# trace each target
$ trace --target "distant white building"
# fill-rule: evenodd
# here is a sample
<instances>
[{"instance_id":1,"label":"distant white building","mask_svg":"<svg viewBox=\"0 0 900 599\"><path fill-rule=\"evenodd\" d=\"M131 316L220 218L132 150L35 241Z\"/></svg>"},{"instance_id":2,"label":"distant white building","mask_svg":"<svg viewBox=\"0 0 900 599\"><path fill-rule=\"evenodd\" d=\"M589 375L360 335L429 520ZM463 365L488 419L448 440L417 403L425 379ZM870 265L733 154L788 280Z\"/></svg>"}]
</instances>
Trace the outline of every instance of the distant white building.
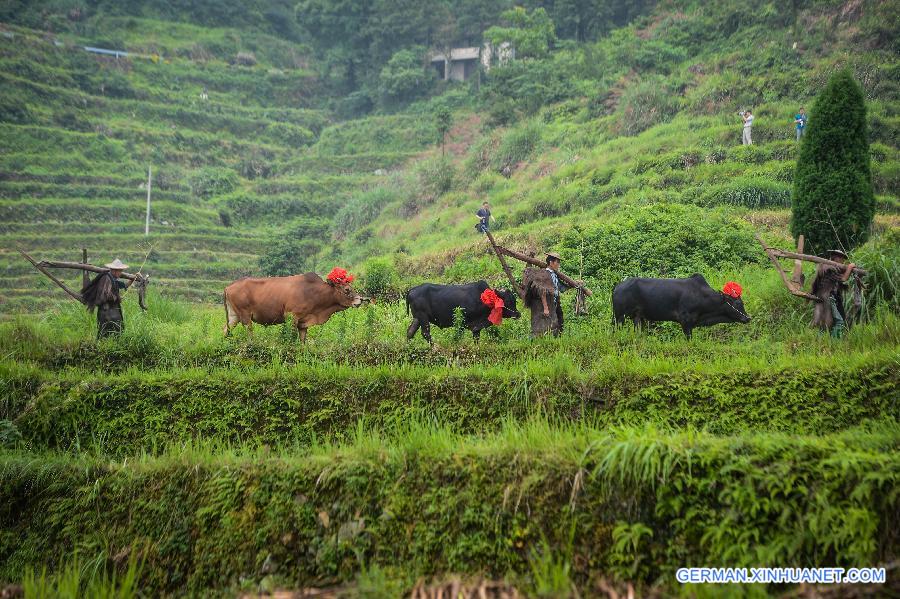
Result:
<instances>
[{"instance_id":1,"label":"distant white building","mask_svg":"<svg viewBox=\"0 0 900 599\"><path fill-rule=\"evenodd\" d=\"M466 81L477 72L479 62L488 72L493 64L503 64L514 57L514 48L506 41L495 50L490 43L486 42L482 47L475 47L455 48L451 49L449 58L443 53L434 53L431 58L431 63L443 80Z\"/></svg>"}]
</instances>

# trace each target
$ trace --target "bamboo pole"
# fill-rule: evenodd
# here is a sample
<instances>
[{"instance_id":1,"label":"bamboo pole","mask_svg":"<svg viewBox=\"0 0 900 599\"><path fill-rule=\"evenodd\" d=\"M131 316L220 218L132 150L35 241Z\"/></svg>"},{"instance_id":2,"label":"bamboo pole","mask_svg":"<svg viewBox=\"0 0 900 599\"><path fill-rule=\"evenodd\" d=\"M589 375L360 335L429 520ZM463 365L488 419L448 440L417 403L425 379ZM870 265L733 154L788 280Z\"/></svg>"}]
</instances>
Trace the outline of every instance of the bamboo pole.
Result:
<instances>
[{"instance_id":1,"label":"bamboo pole","mask_svg":"<svg viewBox=\"0 0 900 599\"><path fill-rule=\"evenodd\" d=\"M538 267L546 267L546 263L533 257L505 248L497 246L497 249L500 253ZM591 296L592 292L587 287L561 272L556 273L560 280L570 287L583 289L586 295Z\"/></svg>"},{"instance_id":2,"label":"bamboo pole","mask_svg":"<svg viewBox=\"0 0 900 599\"><path fill-rule=\"evenodd\" d=\"M523 287L517 283L511 269L505 260L490 231L485 229L485 233L492 247L500 262L503 269L513 288L523 301L525 297L525 295Z\"/></svg>"},{"instance_id":3,"label":"bamboo pole","mask_svg":"<svg viewBox=\"0 0 900 599\"><path fill-rule=\"evenodd\" d=\"M61 288L74 299L83 304L85 299L80 294L73 291L64 283L47 270L46 269L44 264L37 262L25 252L20 249L18 251L39 271Z\"/></svg>"}]
</instances>

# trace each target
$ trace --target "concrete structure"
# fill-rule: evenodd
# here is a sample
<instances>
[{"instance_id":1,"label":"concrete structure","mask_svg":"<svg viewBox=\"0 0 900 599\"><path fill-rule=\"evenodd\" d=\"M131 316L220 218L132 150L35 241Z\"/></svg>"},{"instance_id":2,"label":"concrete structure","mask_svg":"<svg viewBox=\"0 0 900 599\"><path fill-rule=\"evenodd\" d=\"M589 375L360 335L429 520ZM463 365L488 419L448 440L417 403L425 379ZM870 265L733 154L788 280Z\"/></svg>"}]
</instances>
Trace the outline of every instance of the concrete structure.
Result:
<instances>
[{"instance_id":1,"label":"concrete structure","mask_svg":"<svg viewBox=\"0 0 900 599\"><path fill-rule=\"evenodd\" d=\"M431 58L431 63L443 80L466 81L476 74L480 63L486 71L490 70L491 66L498 63L503 64L514 57L514 50L508 42L504 42L495 50L490 43L485 43L483 47L477 47L455 48L451 49L449 58L443 53L434 53Z\"/></svg>"}]
</instances>

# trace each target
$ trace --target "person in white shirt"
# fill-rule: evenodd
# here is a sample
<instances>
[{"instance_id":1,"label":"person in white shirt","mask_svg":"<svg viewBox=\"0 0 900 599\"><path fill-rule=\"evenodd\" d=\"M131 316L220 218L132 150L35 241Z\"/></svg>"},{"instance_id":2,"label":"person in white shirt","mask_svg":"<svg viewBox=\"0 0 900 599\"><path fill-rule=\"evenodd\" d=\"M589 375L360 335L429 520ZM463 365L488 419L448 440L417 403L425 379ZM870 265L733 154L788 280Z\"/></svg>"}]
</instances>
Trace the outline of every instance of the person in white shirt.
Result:
<instances>
[{"instance_id":1,"label":"person in white shirt","mask_svg":"<svg viewBox=\"0 0 900 599\"><path fill-rule=\"evenodd\" d=\"M751 133L752 129L753 119L752 111L748 110L741 114L743 121L743 126L742 145L752 145Z\"/></svg>"}]
</instances>

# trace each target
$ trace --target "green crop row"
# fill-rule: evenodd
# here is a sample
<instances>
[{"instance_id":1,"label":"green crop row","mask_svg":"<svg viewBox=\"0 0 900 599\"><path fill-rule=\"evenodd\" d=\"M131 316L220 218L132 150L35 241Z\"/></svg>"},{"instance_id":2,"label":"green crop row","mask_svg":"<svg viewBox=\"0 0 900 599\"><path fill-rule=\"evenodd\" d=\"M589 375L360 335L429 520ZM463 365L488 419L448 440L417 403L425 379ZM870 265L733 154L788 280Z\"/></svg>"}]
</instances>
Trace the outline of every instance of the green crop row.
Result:
<instances>
[{"instance_id":1,"label":"green crop row","mask_svg":"<svg viewBox=\"0 0 900 599\"><path fill-rule=\"evenodd\" d=\"M352 580L361 569L378 566L400 572L408 585L418 577L454 573L525 579L551 564L564 577L563 584L588 589L600 575L676 591L675 569L684 566L862 567L883 564L898 557L900 456L897 423L815 437L777 434L752 434L721 438L695 432L663 433L650 428L599 430L589 427L553 426L541 421L507 426L499 434L470 438L444 428L412 425L392 438L360 430L348 444L281 453L179 448L168 455L117 460L24 453L0 453L1 578L17 580L28 567L60 567L76 548L96 563L121 564L123 555L141 561L141 590L152 594L185 593L201 595L269 577L292 589Z\"/></svg>"},{"instance_id":2,"label":"green crop row","mask_svg":"<svg viewBox=\"0 0 900 599\"><path fill-rule=\"evenodd\" d=\"M248 373L238 370L152 372L148 374L82 375L3 367L4 401L1 417L13 421L30 447L71 449L92 439L105 439L109 451L121 454L199 439L215 439L228 442L247 441L270 444L306 443L323 436L343 435L361 418L383 425L404 421L413 415L471 433L496 428L507 418L523 419L536 410L559 420L585 420L604 425L652 423L664 427L692 427L720 434L757 430L809 433L843 430L869 419L900 418L896 392L900 378L892 361L874 358L846 368L836 364L771 370L739 369L709 373L685 371L651 375L634 370L621 371L597 366L589 372L547 367L537 363L516 371L495 368L391 367L290 366ZM75 364L89 364L89 355L71 355ZM242 359L239 350L231 358L236 365ZM115 364L115 353L105 355ZM153 343L134 339L136 345Z\"/></svg>"}]
</instances>

